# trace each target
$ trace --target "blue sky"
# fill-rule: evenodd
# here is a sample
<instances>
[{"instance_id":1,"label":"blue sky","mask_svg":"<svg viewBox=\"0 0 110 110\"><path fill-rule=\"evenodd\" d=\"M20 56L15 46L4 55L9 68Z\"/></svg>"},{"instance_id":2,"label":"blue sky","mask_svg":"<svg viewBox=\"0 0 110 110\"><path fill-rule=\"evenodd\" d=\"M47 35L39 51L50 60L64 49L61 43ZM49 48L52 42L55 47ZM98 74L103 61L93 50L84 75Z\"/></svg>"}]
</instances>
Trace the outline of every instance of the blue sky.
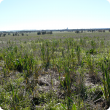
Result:
<instances>
[{"instance_id":1,"label":"blue sky","mask_svg":"<svg viewBox=\"0 0 110 110\"><path fill-rule=\"evenodd\" d=\"M0 31L5 30L13 30L32 29L66 29L67 27L70 29L77 29L82 28L80 29L89 28L110 28L110 0L0 0Z\"/></svg>"}]
</instances>

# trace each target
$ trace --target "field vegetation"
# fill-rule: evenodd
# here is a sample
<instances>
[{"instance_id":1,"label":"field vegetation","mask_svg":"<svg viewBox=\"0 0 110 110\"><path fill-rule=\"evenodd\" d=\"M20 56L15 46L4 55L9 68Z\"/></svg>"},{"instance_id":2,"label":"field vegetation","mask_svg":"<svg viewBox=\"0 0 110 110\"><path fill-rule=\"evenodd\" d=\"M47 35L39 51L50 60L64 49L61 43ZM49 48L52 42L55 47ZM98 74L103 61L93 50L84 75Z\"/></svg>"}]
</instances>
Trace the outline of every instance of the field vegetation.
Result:
<instances>
[{"instance_id":1,"label":"field vegetation","mask_svg":"<svg viewBox=\"0 0 110 110\"><path fill-rule=\"evenodd\" d=\"M5 110L106 110L110 105L110 33L107 31L103 32L84 32L80 33L68 32L52 32L52 34L39 35L35 32L25 35L14 36L11 34L4 37L0 37L0 106Z\"/></svg>"}]
</instances>

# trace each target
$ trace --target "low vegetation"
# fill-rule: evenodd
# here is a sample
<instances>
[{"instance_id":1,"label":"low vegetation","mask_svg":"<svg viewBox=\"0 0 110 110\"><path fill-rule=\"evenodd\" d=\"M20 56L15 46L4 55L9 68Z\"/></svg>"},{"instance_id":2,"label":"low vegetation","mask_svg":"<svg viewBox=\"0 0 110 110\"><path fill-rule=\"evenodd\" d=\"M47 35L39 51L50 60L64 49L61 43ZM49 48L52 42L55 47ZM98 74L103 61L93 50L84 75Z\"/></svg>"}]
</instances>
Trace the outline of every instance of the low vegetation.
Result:
<instances>
[{"instance_id":1,"label":"low vegetation","mask_svg":"<svg viewBox=\"0 0 110 110\"><path fill-rule=\"evenodd\" d=\"M51 110L102 110L107 109L110 105L110 50L110 38L109 40L110 33L106 32L102 33L96 32L98 33L81 33L77 34L77 33L68 32L58 33L54 32L53 34L49 35L48 34L44 35L34 33L34 34L26 36L24 34L21 36L10 36L0 37L0 47L1 45L0 52L0 106L5 110L10 110L8 109L15 110Z\"/></svg>"}]
</instances>

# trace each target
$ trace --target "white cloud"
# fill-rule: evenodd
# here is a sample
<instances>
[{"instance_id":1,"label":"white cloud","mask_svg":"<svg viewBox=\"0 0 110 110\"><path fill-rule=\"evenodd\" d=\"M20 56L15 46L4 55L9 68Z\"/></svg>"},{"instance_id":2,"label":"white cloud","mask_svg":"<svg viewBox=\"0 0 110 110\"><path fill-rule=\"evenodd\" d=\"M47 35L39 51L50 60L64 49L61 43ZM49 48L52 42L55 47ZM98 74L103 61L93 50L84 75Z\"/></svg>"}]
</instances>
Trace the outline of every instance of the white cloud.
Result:
<instances>
[{"instance_id":1,"label":"white cloud","mask_svg":"<svg viewBox=\"0 0 110 110\"><path fill-rule=\"evenodd\" d=\"M4 0L0 0L0 4L2 1Z\"/></svg>"},{"instance_id":2,"label":"white cloud","mask_svg":"<svg viewBox=\"0 0 110 110\"><path fill-rule=\"evenodd\" d=\"M109 2L110 4L110 0L106 0Z\"/></svg>"}]
</instances>

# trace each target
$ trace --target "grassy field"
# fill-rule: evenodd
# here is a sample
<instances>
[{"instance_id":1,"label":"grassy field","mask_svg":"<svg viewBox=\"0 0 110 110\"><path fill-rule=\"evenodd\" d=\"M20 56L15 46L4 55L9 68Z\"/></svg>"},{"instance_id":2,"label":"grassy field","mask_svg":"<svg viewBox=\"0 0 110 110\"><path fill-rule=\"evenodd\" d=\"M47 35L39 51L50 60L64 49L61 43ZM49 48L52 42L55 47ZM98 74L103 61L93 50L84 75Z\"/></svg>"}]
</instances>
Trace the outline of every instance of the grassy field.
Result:
<instances>
[{"instance_id":1,"label":"grassy field","mask_svg":"<svg viewBox=\"0 0 110 110\"><path fill-rule=\"evenodd\" d=\"M110 32L97 32L93 33L87 32L77 34L73 32L54 32L50 35L38 35L34 32L27 35L29 36L23 35L25 36L17 36L7 35L4 37L0 37L0 106L5 110L106 110L110 105Z\"/></svg>"}]
</instances>

